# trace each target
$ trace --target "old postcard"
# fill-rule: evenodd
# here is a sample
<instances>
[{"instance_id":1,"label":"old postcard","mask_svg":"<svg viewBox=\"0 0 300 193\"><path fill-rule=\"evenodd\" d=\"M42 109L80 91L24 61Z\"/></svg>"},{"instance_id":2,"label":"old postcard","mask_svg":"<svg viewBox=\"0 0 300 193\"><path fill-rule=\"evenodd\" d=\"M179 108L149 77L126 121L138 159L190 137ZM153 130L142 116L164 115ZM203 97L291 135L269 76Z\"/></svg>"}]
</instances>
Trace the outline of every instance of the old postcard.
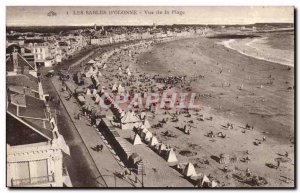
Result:
<instances>
[{"instance_id":1,"label":"old postcard","mask_svg":"<svg viewBox=\"0 0 300 193\"><path fill-rule=\"evenodd\" d=\"M45 6L7 6L6 11L6 145L7 187L86 187L109 188L277 188L295 188L295 110L294 7L249 6L245 7L165 7Z\"/></svg>"}]
</instances>

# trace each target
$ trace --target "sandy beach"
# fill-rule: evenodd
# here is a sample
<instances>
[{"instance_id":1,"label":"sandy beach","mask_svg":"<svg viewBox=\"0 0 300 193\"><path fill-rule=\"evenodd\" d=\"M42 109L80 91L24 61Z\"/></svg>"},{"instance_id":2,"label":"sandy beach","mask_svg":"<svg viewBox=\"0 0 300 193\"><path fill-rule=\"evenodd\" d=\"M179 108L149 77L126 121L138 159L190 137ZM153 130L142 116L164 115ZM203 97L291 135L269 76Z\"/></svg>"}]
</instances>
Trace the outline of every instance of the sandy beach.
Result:
<instances>
[{"instance_id":1,"label":"sandy beach","mask_svg":"<svg viewBox=\"0 0 300 193\"><path fill-rule=\"evenodd\" d=\"M176 122L171 121L174 111L156 111L154 116L147 114L148 120L152 126L149 130L162 142L173 147L180 163L190 162L195 165L197 173L204 173L211 176L220 182L220 186L231 187L246 187L250 185L239 181L236 176L242 175L248 168L254 174L266 178L270 187L279 186L292 186L294 177L294 89L294 69L280 64L253 58L227 48L213 40L201 37L159 43L149 46L126 50L119 50L106 60L107 68L102 72L104 76L102 81L104 86L111 87L113 82L119 82L123 79L117 79L112 73L128 67L138 77L158 75L163 76L187 75L192 91L200 94L201 111L197 112L192 112L190 118L180 114ZM219 164L217 159L222 152L238 159L237 163L227 165L234 168L234 172L228 173L223 171L223 165ZM284 164L277 170L268 166L277 163L273 160L286 153L289 155L290 162ZM135 88L144 89L152 85L139 82L143 79L138 79L125 89ZM227 136L226 138L211 138L206 136L210 132L221 132ZM186 124L192 125L192 135L185 135L181 129ZM153 127L163 120L164 119L170 120L162 127ZM173 133L176 137L167 137L161 134L167 131ZM254 129L250 130L245 128L246 124L252 125ZM227 122L234 125L232 129L226 128ZM184 88L176 88L180 91L185 91ZM247 157L251 161L244 161ZM140 88L139 84L145 84ZM256 142L262 144L257 146ZM263 141L264 136L267 140Z\"/></svg>"}]
</instances>

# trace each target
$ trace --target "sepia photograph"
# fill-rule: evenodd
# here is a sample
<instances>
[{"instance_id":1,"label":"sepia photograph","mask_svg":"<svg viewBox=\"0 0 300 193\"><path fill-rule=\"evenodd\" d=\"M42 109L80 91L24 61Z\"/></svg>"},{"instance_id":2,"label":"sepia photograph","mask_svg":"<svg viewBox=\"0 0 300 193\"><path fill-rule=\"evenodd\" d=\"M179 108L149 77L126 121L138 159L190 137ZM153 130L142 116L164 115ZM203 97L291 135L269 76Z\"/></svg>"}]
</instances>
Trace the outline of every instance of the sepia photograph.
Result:
<instances>
[{"instance_id":1,"label":"sepia photograph","mask_svg":"<svg viewBox=\"0 0 300 193\"><path fill-rule=\"evenodd\" d=\"M295 108L295 6L6 6L5 57L6 62L5 87L6 151L6 187L11 188L89 188L112 189L116 188L145 189L153 188L170 189L185 188L189 189L214 188L266 189L277 188L294 189L296 185Z\"/></svg>"}]
</instances>

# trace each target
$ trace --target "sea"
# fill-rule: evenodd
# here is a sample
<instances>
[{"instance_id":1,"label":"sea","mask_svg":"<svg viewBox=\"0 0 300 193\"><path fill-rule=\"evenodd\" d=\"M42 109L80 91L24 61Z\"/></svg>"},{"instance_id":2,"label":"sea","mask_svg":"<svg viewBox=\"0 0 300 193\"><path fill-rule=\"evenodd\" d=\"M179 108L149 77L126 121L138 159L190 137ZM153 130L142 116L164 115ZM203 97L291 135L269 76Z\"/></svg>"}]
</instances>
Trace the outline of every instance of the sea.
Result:
<instances>
[{"instance_id":1,"label":"sea","mask_svg":"<svg viewBox=\"0 0 300 193\"><path fill-rule=\"evenodd\" d=\"M237 39L224 39L217 43L236 51L244 55L271 62L289 66L294 67L294 32L270 32L268 33L264 33L256 34L260 37L251 38Z\"/></svg>"}]
</instances>

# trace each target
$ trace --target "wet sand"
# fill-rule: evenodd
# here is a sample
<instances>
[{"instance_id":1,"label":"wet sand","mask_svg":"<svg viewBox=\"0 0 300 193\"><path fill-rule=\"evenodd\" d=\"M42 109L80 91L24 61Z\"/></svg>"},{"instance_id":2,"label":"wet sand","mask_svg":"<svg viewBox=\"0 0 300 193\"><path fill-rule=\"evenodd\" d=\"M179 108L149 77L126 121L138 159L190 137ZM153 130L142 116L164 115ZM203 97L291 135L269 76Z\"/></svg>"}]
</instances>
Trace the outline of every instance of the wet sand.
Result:
<instances>
[{"instance_id":1,"label":"wet sand","mask_svg":"<svg viewBox=\"0 0 300 193\"><path fill-rule=\"evenodd\" d=\"M275 48L268 44L270 38L266 37L262 37L264 38L256 38L252 39L250 38L234 40L235 39L225 40L220 42L220 44L225 46L227 48L235 50L240 53L244 55L256 58L260 60L264 60L272 62L290 66L294 66L294 54L293 50L288 50Z\"/></svg>"}]
</instances>

